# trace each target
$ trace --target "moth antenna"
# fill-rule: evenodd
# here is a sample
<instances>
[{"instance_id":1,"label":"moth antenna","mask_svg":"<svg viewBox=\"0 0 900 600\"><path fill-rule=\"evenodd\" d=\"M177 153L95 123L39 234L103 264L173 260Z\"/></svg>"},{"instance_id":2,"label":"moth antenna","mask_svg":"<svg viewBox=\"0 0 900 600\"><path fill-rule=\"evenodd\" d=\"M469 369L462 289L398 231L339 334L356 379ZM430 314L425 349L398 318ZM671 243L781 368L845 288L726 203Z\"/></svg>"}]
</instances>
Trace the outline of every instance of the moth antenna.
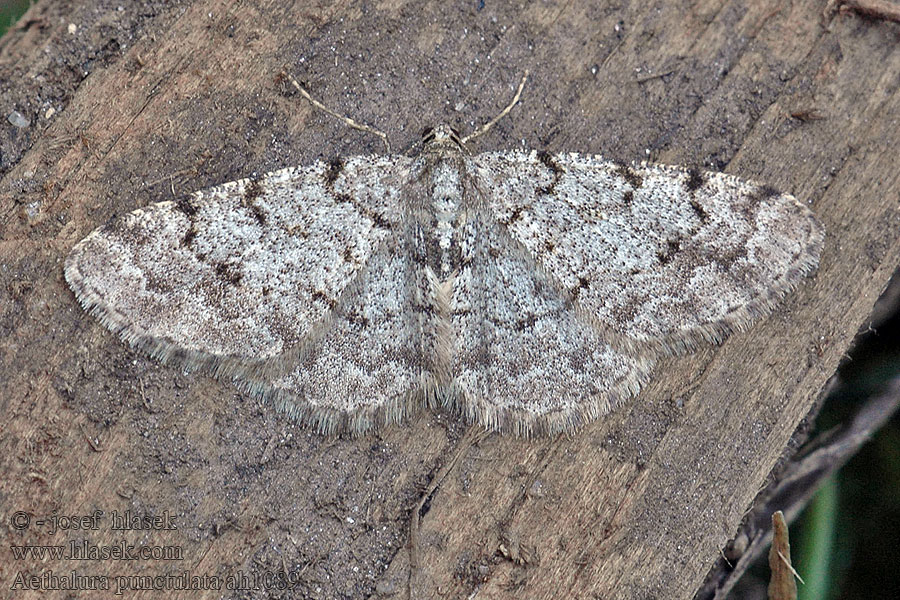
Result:
<instances>
[{"instance_id":1,"label":"moth antenna","mask_svg":"<svg viewBox=\"0 0 900 600\"><path fill-rule=\"evenodd\" d=\"M506 116L519 101L527 79L530 72L526 69L524 72L516 92L510 103L496 116L490 121L482 126L474 132L464 137L460 140L464 145L473 139L487 132L501 119Z\"/></svg>"},{"instance_id":2,"label":"moth antenna","mask_svg":"<svg viewBox=\"0 0 900 600\"><path fill-rule=\"evenodd\" d=\"M362 124L349 117L339 114L311 96L307 90L301 85L288 73L284 71L284 74L291 82L294 87L316 108L344 122L348 127L376 135L381 139L385 146L387 154L391 154L391 149L387 135L383 132L366 124Z\"/></svg>"}]
</instances>

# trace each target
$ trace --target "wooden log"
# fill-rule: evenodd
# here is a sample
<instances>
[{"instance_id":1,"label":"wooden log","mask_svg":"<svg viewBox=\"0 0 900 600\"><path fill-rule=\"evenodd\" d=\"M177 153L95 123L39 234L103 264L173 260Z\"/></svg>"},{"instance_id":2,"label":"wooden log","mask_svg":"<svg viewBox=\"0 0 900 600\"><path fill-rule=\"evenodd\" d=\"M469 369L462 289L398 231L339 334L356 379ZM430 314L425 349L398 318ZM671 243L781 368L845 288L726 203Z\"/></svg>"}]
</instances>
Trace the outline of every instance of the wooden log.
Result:
<instances>
[{"instance_id":1,"label":"wooden log","mask_svg":"<svg viewBox=\"0 0 900 600\"><path fill-rule=\"evenodd\" d=\"M898 142L900 48L895 25L843 16L823 22L820 3L806 0L786 6L731 1L683 3L313 3L200 1L123 3L121 12L94 0L55 3L41 0L0 44L0 359L0 497L6 513L22 511L33 521L25 528L4 527L2 546L80 542L176 549L175 560L0 560L0 579L19 599L45 597L30 576L82 574L106 578L108 586L154 587L153 575L190 573L202 589L239 572L286 597L691 598L809 413L898 264L900 245ZM325 157L381 152L381 142L310 107L280 74L287 69L328 107L386 131L394 148L409 147L425 126L447 121L469 132L502 109L526 67L533 74L518 107L476 143L475 151L520 147L593 153L724 170L792 193L815 211L828 231L819 271L751 330L693 354L663 361L643 394L572 437L526 440L469 430L457 415L425 413L403 424L357 439L319 437L210 376L180 373L131 351L79 307L62 279L62 261L75 242L114 216L221 182ZM169 516L175 530L110 530L112 512ZM50 532L36 520L49 515L90 515L104 511L98 530ZM223 588L167 594L201 599L241 595ZM409 524L415 520L416 573L410 585ZM14 109L30 122L19 128L5 120ZM160 597L160 591L137 590L125 597Z\"/></svg>"}]
</instances>

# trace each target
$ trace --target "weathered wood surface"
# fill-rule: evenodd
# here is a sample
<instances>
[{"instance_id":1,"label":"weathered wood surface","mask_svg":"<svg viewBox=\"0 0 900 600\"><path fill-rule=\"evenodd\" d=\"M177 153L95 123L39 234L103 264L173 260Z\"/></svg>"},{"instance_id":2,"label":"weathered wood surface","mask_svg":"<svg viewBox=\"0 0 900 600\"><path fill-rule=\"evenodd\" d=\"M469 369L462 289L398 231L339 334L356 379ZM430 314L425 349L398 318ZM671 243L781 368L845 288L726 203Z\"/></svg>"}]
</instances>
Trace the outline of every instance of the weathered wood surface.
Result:
<instances>
[{"instance_id":1,"label":"weathered wood surface","mask_svg":"<svg viewBox=\"0 0 900 600\"><path fill-rule=\"evenodd\" d=\"M447 461L459 457L421 509L415 598L691 598L814 403L894 270L900 256L900 27L849 15L824 18L820 2L572 3L315 3L196 1L111 3L40 1L0 46L0 405L0 504L4 523L0 580L7 591L18 573L108 575L289 573L293 586L274 595L317 598L406 597L409 568L408 536L411 511ZM574 436L530 441L468 432L456 416L428 413L369 437L326 439L294 426L271 410L207 376L181 374L131 351L79 308L62 277L62 260L78 239L117 214L217 183L323 157L381 151L379 139L347 128L301 100L279 74L285 67L329 106L386 130L398 149L413 143L424 126L448 121L468 131L498 112L526 67L533 73L520 105L488 135L478 139L475 150L525 146L717 168L789 191L813 207L828 231L819 272L751 331L690 356L664 361L641 397ZM62 544L85 537L84 532L48 533L35 525L17 532L7 518L12 513L82 515L96 510L170 513L178 529L164 532L88 531L89 542L180 546L183 559L126 561L12 560L9 544ZM13 598L63 598L65 592L8 591ZM30 118L30 126L16 129L5 120L12 109ZM222 590L165 597L218 598ZM225 592L229 597L265 597L264 592ZM163 597L149 590L134 597Z\"/></svg>"}]
</instances>

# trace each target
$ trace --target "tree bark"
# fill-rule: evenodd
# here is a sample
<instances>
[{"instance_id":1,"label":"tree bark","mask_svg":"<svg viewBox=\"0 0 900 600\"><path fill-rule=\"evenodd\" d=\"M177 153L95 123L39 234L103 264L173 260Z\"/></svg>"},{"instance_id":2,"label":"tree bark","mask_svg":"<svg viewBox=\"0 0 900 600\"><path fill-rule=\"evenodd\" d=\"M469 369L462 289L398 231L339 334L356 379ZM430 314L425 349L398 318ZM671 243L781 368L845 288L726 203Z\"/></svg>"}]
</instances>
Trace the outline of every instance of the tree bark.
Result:
<instances>
[{"instance_id":1,"label":"tree bark","mask_svg":"<svg viewBox=\"0 0 900 600\"><path fill-rule=\"evenodd\" d=\"M252 576L260 590L178 592L179 580L155 581L185 598L282 597L691 598L790 444L898 264L900 253L900 128L900 48L897 25L847 16L822 17L820 2L572 3L324 3L214 0L116 3L39 1L0 45L0 409L0 488L4 517L23 510L33 520L26 528L4 527L0 576L5 589L40 574L106 576L108 586L153 587L152 575ZM76 241L118 214L222 182L326 157L382 152L381 141L316 110L292 90L281 71L291 73L328 107L386 131L394 148L410 147L424 127L447 121L466 133L495 115L508 101L525 68L532 74L519 105L475 144L474 151L529 147L720 169L788 191L814 209L828 232L819 270L769 316L721 345L662 362L642 395L572 436L526 440L469 430L457 415L427 412L367 437L323 438L205 374L183 374L132 351L80 309L62 278L62 262ZM10 545L81 543L132 545L181 550L175 560L12 559ZM112 512L169 516L175 530L111 530ZM51 532L36 521L49 515L89 515L104 511L98 529ZM9 593L18 599L49 597L31 587ZM410 523L414 523L415 573L410 577ZM24 128L6 120L13 110L27 118ZM161 591L139 590L128 597L161 597Z\"/></svg>"}]
</instances>

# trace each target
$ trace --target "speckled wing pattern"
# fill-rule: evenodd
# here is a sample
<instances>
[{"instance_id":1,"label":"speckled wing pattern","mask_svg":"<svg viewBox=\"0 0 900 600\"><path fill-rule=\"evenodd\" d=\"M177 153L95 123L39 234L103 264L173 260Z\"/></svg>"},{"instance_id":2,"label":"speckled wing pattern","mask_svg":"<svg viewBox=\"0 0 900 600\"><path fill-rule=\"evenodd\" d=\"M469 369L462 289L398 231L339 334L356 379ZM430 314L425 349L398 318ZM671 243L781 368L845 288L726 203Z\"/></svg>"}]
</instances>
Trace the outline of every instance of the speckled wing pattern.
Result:
<instances>
[{"instance_id":1,"label":"speckled wing pattern","mask_svg":"<svg viewBox=\"0 0 900 600\"><path fill-rule=\"evenodd\" d=\"M456 335L456 351L453 356L454 390L449 396L469 418L493 429L511 430L522 436L532 432L566 430L607 413L622 399L635 395L655 364L652 356L616 349L587 321L579 317L570 300L549 274L540 270L502 225L485 212L472 219L469 264L457 275L451 329Z\"/></svg>"},{"instance_id":2,"label":"speckled wing pattern","mask_svg":"<svg viewBox=\"0 0 900 600\"><path fill-rule=\"evenodd\" d=\"M175 202L162 202L131 213L93 232L75 247L66 262L65 275L81 304L127 341L166 362L191 369L200 367L269 399L297 419L324 431L364 432L399 419L422 406L449 406L486 428L524 434L568 430L600 416L641 389L660 354L687 351L702 341L717 341L766 312L816 266L825 233L810 211L789 196L727 175L656 165L620 165L595 156L514 151L468 155L448 127L427 139L420 156L361 156L284 170L211 188Z\"/></svg>"},{"instance_id":3,"label":"speckled wing pattern","mask_svg":"<svg viewBox=\"0 0 900 600\"><path fill-rule=\"evenodd\" d=\"M474 169L496 220L501 222L593 326L626 347L654 346L665 353L685 351L704 341L718 342L732 331L744 327L753 317L769 312L773 303L816 266L825 232L809 210L789 195L727 175L662 165L621 165L596 156L513 151L481 154L474 158Z\"/></svg>"},{"instance_id":4,"label":"speckled wing pattern","mask_svg":"<svg viewBox=\"0 0 900 600\"><path fill-rule=\"evenodd\" d=\"M326 428L354 426L345 420L370 418L388 398L398 402L429 378L410 339L419 337L406 262L393 233L402 225L400 194L412 159L393 157L360 157L277 171L255 180L240 180L198 192L177 202L162 202L133 212L93 232L73 249L64 266L66 278L81 303L124 340L162 360L191 369L204 368L218 375L237 377L246 388L275 397L285 408ZM287 403L283 390L292 385L303 402ZM308 369L306 378L295 375L298 365ZM319 378L315 387L306 382L312 376Z\"/></svg>"}]
</instances>

